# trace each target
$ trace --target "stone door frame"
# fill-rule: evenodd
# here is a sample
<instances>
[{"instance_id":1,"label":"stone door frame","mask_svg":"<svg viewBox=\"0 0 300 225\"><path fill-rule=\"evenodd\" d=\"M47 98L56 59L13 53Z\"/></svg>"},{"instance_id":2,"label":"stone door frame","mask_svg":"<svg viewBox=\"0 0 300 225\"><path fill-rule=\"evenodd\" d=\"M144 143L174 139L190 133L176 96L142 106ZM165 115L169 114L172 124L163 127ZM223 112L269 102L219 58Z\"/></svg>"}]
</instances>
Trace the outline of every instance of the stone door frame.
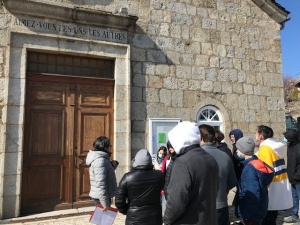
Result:
<instances>
[{"instance_id":1,"label":"stone door frame","mask_svg":"<svg viewBox=\"0 0 300 225\"><path fill-rule=\"evenodd\" d=\"M3 121L5 121L4 132L6 135L3 139L1 148L5 149L5 152L0 160L2 166L0 170L3 174L0 178L0 183L4 183L0 190L0 217L7 218L16 217L20 215L21 184L22 170L23 150L25 103L26 66L27 54L28 50L68 54L91 57L105 57L115 59L115 73L114 104L114 135L113 146L116 146L115 151L115 158L121 163L116 172L118 181L124 173L128 171L130 163L131 138L130 101L130 47L128 44L78 39L80 38L65 37L54 35L42 35L26 33L10 32L10 46L7 50L7 62L8 68L5 72L5 82L7 93L5 97L6 105L3 110Z\"/></svg>"}]
</instances>

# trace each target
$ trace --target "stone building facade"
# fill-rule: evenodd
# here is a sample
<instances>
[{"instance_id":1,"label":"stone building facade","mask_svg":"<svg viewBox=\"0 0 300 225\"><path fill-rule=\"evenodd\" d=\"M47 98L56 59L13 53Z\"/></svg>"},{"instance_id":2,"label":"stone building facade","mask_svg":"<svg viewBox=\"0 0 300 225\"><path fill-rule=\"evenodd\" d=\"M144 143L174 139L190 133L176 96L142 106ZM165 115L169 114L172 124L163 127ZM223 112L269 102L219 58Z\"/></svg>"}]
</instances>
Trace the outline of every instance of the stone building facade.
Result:
<instances>
[{"instance_id":1,"label":"stone building facade","mask_svg":"<svg viewBox=\"0 0 300 225\"><path fill-rule=\"evenodd\" d=\"M273 0L120 0L2 0L0 4L0 134L0 218L16 217L22 214L83 206L91 203L88 198L88 169L84 165L84 158L98 132L111 138L114 149L113 157L121 163L116 172L118 179L129 170L130 160L138 150L149 146L148 136L149 118L175 118L199 122L202 114L216 113L218 125L226 135L231 129L239 128L246 134L254 136L256 126L263 124L270 125L278 138L285 128L280 29L288 19L288 12ZM94 62L101 73L92 74Z\"/></svg>"}]
</instances>

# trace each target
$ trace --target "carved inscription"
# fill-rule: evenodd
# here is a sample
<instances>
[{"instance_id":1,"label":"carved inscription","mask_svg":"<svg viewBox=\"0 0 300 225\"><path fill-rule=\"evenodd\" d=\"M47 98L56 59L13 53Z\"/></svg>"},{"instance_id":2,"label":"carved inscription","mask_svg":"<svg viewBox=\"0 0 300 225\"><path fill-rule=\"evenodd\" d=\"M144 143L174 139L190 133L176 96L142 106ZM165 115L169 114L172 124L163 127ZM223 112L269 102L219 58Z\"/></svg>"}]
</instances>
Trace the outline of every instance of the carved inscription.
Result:
<instances>
[{"instance_id":1,"label":"carved inscription","mask_svg":"<svg viewBox=\"0 0 300 225\"><path fill-rule=\"evenodd\" d=\"M62 34L74 36L75 35L83 36L87 36L97 38L103 40L113 41L117 42L126 43L127 41L127 33L125 32L108 30L108 29L95 28L82 26L72 25L73 24L54 23L40 20L23 18L15 18L13 22L14 27L15 26L22 27L26 27L32 30L47 31Z\"/></svg>"}]
</instances>

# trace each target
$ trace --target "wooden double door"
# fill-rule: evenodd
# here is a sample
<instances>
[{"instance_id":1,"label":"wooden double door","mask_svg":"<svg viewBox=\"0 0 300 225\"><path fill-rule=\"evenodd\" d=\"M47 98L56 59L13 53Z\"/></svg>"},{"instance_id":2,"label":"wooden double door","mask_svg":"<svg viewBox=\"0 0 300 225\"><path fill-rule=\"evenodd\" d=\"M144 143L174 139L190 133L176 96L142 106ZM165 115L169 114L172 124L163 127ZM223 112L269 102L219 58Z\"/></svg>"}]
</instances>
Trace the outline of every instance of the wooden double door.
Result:
<instances>
[{"instance_id":1,"label":"wooden double door","mask_svg":"<svg viewBox=\"0 0 300 225\"><path fill-rule=\"evenodd\" d=\"M26 90L25 124L24 133L23 166L22 179L21 214L26 214L81 207L93 204L88 195L90 188L89 175L88 168L85 164L85 159L89 150L93 148L93 143L96 138L104 134L113 140L113 89L114 85L113 81L100 79L90 79L48 76L38 75L31 75L27 77Z\"/></svg>"}]
</instances>

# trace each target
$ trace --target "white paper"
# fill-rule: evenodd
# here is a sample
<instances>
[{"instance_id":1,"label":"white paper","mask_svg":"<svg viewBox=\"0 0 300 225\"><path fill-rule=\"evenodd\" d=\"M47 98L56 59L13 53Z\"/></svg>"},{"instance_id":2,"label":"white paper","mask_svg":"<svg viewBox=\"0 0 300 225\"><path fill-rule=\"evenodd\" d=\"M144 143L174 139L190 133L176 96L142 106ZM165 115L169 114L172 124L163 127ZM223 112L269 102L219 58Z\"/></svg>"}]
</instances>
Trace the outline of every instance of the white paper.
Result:
<instances>
[{"instance_id":1,"label":"white paper","mask_svg":"<svg viewBox=\"0 0 300 225\"><path fill-rule=\"evenodd\" d=\"M94 224L101 225L112 225L116 216L117 212L116 212L109 210L105 211L107 212L103 212L101 208L97 207L94 212L94 213L91 218L90 222Z\"/></svg>"}]
</instances>

